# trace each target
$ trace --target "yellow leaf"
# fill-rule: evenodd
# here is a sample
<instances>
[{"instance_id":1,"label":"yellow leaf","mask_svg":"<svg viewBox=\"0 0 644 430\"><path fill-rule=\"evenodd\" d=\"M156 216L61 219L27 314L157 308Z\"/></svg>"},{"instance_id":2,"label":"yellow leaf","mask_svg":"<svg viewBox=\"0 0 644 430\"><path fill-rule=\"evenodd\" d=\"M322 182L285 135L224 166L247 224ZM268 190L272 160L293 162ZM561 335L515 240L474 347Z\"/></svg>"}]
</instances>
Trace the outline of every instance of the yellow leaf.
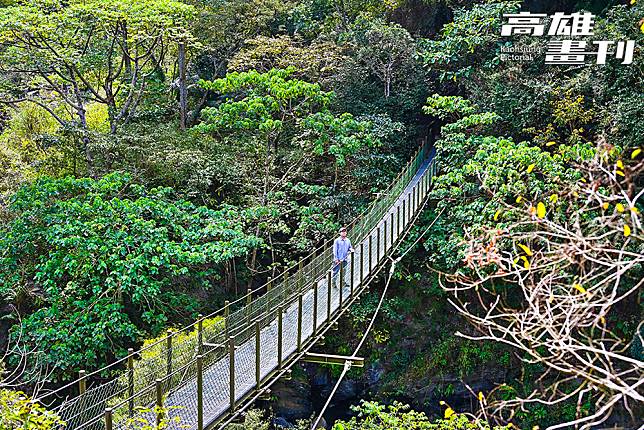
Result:
<instances>
[{"instance_id":1,"label":"yellow leaf","mask_svg":"<svg viewBox=\"0 0 644 430\"><path fill-rule=\"evenodd\" d=\"M600 317L600 321L604 326L606 323L606 321L604 316L602 316Z\"/></svg>"},{"instance_id":2,"label":"yellow leaf","mask_svg":"<svg viewBox=\"0 0 644 430\"><path fill-rule=\"evenodd\" d=\"M549 146L547 147L555 145L557 143L554 141L550 141L546 143L546 146Z\"/></svg>"},{"instance_id":3,"label":"yellow leaf","mask_svg":"<svg viewBox=\"0 0 644 430\"><path fill-rule=\"evenodd\" d=\"M536 208L533 206L532 205L529 209L529 211L530 215L534 215L536 212Z\"/></svg>"},{"instance_id":4,"label":"yellow leaf","mask_svg":"<svg viewBox=\"0 0 644 430\"><path fill-rule=\"evenodd\" d=\"M539 427L540 426L536 425L532 427L532 430L539 430Z\"/></svg>"},{"instance_id":5,"label":"yellow leaf","mask_svg":"<svg viewBox=\"0 0 644 430\"><path fill-rule=\"evenodd\" d=\"M548 300L548 303L552 303L554 300L554 296L551 292Z\"/></svg>"},{"instance_id":6,"label":"yellow leaf","mask_svg":"<svg viewBox=\"0 0 644 430\"><path fill-rule=\"evenodd\" d=\"M519 248L520 246L528 256L532 256L533 254L530 248L522 244L518 244Z\"/></svg>"},{"instance_id":7,"label":"yellow leaf","mask_svg":"<svg viewBox=\"0 0 644 430\"><path fill-rule=\"evenodd\" d=\"M631 159L633 159L637 157L642 151L640 148L636 148L638 149L633 150L631 155Z\"/></svg>"},{"instance_id":8,"label":"yellow leaf","mask_svg":"<svg viewBox=\"0 0 644 430\"><path fill-rule=\"evenodd\" d=\"M441 406L446 404L442 399L440 402L439 400L439 405L441 405Z\"/></svg>"},{"instance_id":9,"label":"yellow leaf","mask_svg":"<svg viewBox=\"0 0 644 430\"><path fill-rule=\"evenodd\" d=\"M620 160L618 160L616 164L618 168L623 169L624 169L624 166L622 161Z\"/></svg>"},{"instance_id":10,"label":"yellow leaf","mask_svg":"<svg viewBox=\"0 0 644 430\"><path fill-rule=\"evenodd\" d=\"M520 258L518 256L515 260L514 258L514 264L517 264Z\"/></svg>"},{"instance_id":11,"label":"yellow leaf","mask_svg":"<svg viewBox=\"0 0 644 430\"><path fill-rule=\"evenodd\" d=\"M535 164L533 163L529 165L527 169L527 173L531 173L533 170L535 166Z\"/></svg>"},{"instance_id":12,"label":"yellow leaf","mask_svg":"<svg viewBox=\"0 0 644 430\"><path fill-rule=\"evenodd\" d=\"M494 217L494 221L497 221L500 214L501 214L502 210L500 209L499 209L495 212Z\"/></svg>"},{"instance_id":13,"label":"yellow leaf","mask_svg":"<svg viewBox=\"0 0 644 430\"><path fill-rule=\"evenodd\" d=\"M552 194L549 198L552 203L556 203L558 199L558 195L556 194Z\"/></svg>"},{"instance_id":14,"label":"yellow leaf","mask_svg":"<svg viewBox=\"0 0 644 430\"><path fill-rule=\"evenodd\" d=\"M624 212L624 205L620 203L619 202L616 206L617 211L621 213Z\"/></svg>"},{"instance_id":15,"label":"yellow leaf","mask_svg":"<svg viewBox=\"0 0 644 430\"><path fill-rule=\"evenodd\" d=\"M529 269L530 269L530 264L528 260L525 256L521 256L521 259L525 260L523 265L526 270Z\"/></svg>"},{"instance_id":16,"label":"yellow leaf","mask_svg":"<svg viewBox=\"0 0 644 430\"><path fill-rule=\"evenodd\" d=\"M543 219L545 217L546 213L546 209L545 205L541 202L539 202L537 206L537 216L541 219Z\"/></svg>"},{"instance_id":17,"label":"yellow leaf","mask_svg":"<svg viewBox=\"0 0 644 430\"><path fill-rule=\"evenodd\" d=\"M633 5L635 5L636 4L636 0L630 0L630 4Z\"/></svg>"},{"instance_id":18,"label":"yellow leaf","mask_svg":"<svg viewBox=\"0 0 644 430\"><path fill-rule=\"evenodd\" d=\"M572 194L574 197L579 198L579 193L577 191L573 191Z\"/></svg>"},{"instance_id":19,"label":"yellow leaf","mask_svg":"<svg viewBox=\"0 0 644 430\"><path fill-rule=\"evenodd\" d=\"M583 294L587 292L586 291L584 287L577 283L572 286L581 293Z\"/></svg>"},{"instance_id":20,"label":"yellow leaf","mask_svg":"<svg viewBox=\"0 0 644 430\"><path fill-rule=\"evenodd\" d=\"M622 171L618 170L616 170L616 174L620 176L624 177L625 175Z\"/></svg>"},{"instance_id":21,"label":"yellow leaf","mask_svg":"<svg viewBox=\"0 0 644 430\"><path fill-rule=\"evenodd\" d=\"M633 213L638 214L640 213L638 212L640 212L638 208L634 207L631 207L630 209Z\"/></svg>"},{"instance_id":22,"label":"yellow leaf","mask_svg":"<svg viewBox=\"0 0 644 430\"><path fill-rule=\"evenodd\" d=\"M631 232L629 225L625 224L624 226L623 233L625 237L626 237L630 236Z\"/></svg>"},{"instance_id":23,"label":"yellow leaf","mask_svg":"<svg viewBox=\"0 0 644 430\"><path fill-rule=\"evenodd\" d=\"M445 411L444 415L445 419L449 419L451 417L455 414L455 412L452 408L448 407Z\"/></svg>"},{"instance_id":24,"label":"yellow leaf","mask_svg":"<svg viewBox=\"0 0 644 430\"><path fill-rule=\"evenodd\" d=\"M640 24L640 29L643 34L644 32L644 21L641 26Z\"/></svg>"},{"instance_id":25,"label":"yellow leaf","mask_svg":"<svg viewBox=\"0 0 644 430\"><path fill-rule=\"evenodd\" d=\"M605 210L607 210L609 206L609 203L608 202L604 202L602 205L602 208Z\"/></svg>"},{"instance_id":26,"label":"yellow leaf","mask_svg":"<svg viewBox=\"0 0 644 430\"><path fill-rule=\"evenodd\" d=\"M516 199L516 203L520 203L522 199L522 196L518 196Z\"/></svg>"},{"instance_id":27,"label":"yellow leaf","mask_svg":"<svg viewBox=\"0 0 644 430\"><path fill-rule=\"evenodd\" d=\"M482 392L480 391L479 390L478 397L479 401L482 402L484 398L484 396Z\"/></svg>"}]
</instances>

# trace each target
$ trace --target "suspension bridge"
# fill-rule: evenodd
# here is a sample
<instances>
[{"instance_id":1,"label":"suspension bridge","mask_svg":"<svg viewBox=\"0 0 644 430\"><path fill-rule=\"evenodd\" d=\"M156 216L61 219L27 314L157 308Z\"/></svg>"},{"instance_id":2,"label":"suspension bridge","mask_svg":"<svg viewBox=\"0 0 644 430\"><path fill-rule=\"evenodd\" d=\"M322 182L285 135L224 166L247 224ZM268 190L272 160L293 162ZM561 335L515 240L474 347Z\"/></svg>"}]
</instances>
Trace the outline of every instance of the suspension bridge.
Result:
<instances>
[{"instance_id":1,"label":"suspension bridge","mask_svg":"<svg viewBox=\"0 0 644 430\"><path fill-rule=\"evenodd\" d=\"M332 269L333 256L331 239L278 276L233 302L226 302L224 308L210 315L200 317L192 324L179 330L169 331L167 336L136 351L130 349L127 355L106 367L88 374L81 371L79 379L37 398L43 404L57 405L53 409L64 421L66 430L130 429L133 422L145 420L152 424L165 421L169 429L222 429L239 416L256 400L269 396L271 385L279 379L289 377L291 367L299 361L362 364L360 357L347 357L310 353L311 346L324 340L324 334L336 324L338 319L360 296L385 265L390 254L395 251L421 211L437 168L434 152L424 140L413 157L390 185L368 209L348 226L348 234L355 250L336 274ZM75 392L73 397L61 398L62 393Z\"/></svg>"}]
</instances>

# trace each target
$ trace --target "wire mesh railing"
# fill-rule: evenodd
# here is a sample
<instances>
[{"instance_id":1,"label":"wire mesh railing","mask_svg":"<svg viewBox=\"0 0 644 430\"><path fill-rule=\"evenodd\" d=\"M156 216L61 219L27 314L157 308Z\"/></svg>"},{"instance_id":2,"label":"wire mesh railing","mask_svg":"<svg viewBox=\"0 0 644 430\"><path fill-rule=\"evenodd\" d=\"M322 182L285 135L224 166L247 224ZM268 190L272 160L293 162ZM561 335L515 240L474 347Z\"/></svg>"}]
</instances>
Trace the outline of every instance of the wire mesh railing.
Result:
<instances>
[{"instance_id":1,"label":"wire mesh railing","mask_svg":"<svg viewBox=\"0 0 644 430\"><path fill-rule=\"evenodd\" d=\"M429 160L429 148L425 141L390 186L372 203L367 211L348 226L348 235L356 245L356 251L336 275L332 273L333 250L329 241L267 283L209 315L199 318L196 322L142 347L107 367L96 371L39 398L45 404L73 386L78 386L78 395L61 403L55 410L66 423L65 429L127 428L133 421L162 421L164 417L159 405L171 408L166 413L178 420L171 423L179 428L203 428L204 420L207 424L233 408L236 402L250 390L256 387L323 325L338 306L342 306L343 295L347 299L379 263L407 227L426 195L436 168L435 160ZM120 377L86 388L88 378L121 368ZM339 279L350 281L336 290L330 286Z\"/></svg>"}]
</instances>

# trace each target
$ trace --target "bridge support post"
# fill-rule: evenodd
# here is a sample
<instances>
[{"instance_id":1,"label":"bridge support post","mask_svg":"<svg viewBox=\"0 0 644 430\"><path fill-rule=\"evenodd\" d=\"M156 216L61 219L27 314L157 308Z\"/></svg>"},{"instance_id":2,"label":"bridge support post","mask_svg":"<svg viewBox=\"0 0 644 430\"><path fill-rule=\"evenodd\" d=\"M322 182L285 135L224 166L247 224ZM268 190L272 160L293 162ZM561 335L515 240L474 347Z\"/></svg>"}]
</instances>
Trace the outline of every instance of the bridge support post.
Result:
<instances>
[{"instance_id":1,"label":"bridge support post","mask_svg":"<svg viewBox=\"0 0 644 430\"><path fill-rule=\"evenodd\" d=\"M419 208L424 194L424 186L425 176L423 175L418 185L418 200Z\"/></svg>"},{"instance_id":2,"label":"bridge support post","mask_svg":"<svg viewBox=\"0 0 644 430\"><path fill-rule=\"evenodd\" d=\"M230 302L226 299L224 306L224 326L225 336L227 337L229 333L229 324L230 306Z\"/></svg>"},{"instance_id":3,"label":"bridge support post","mask_svg":"<svg viewBox=\"0 0 644 430\"><path fill-rule=\"evenodd\" d=\"M84 370L79 370L79 382L78 380L79 388L79 395L83 395L86 391L86 371Z\"/></svg>"},{"instance_id":4,"label":"bridge support post","mask_svg":"<svg viewBox=\"0 0 644 430\"><path fill-rule=\"evenodd\" d=\"M163 398L162 383L162 379L155 379L156 397L156 405L158 410L156 416L156 420L157 428L160 427L161 422L163 419L163 411L162 413L163 405Z\"/></svg>"},{"instance_id":5,"label":"bridge support post","mask_svg":"<svg viewBox=\"0 0 644 430\"><path fill-rule=\"evenodd\" d=\"M383 234L383 245L384 243L383 250L383 255L386 255L387 253L387 233L388 227L387 229L388 223L387 225L387 220L385 217L384 221Z\"/></svg>"},{"instance_id":6,"label":"bridge support post","mask_svg":"<svg viewBox=\"0 0 644 430\"><path fill-rule=\"evenodd\" d=\"M315 249L314 249L312 258L310 262L312 263L309 275L310 279L314 280L317 279L318 271L318 265L314 263L316 263L320 254L320 249L319 247Z\"/></svg>"},{"instance_id":7,"label":"bridge support post","mask_svg":"<svg viewBox=\"0 0 644 430\"><path fill-rule=\"evenodd\" d=\"M282 356L283 350L282 352L283 334L283 307L280 305L277 310L278 314L278 328L277 351L277 368L280 369L282 368Z\"/></svg>"},{"instance_id":8,"label":"bridge support post","mask_svg":"<svg viewBox=\"0 0 644 430\"><path fill-rule=\"evenodd\" d=\"M417 187L415 186L413 186L411 195L412 201L412 214L415 213L415 212L417 208Z\"/></svg>"},{"instance_id":9,"label":"bridge support post","mask_svg":"<svg viewBox=\"0 0 644 430\"><path fill-rule=\"evenodd\" d=\"M423 180L424 185L423 188L423 193L422 195L423 199L424 199L428 192L429 188L429 180L428 182L429 176L429 172L430 171L426 170Z\"/></svg>"},{"instance_id":10,"label":"bridge support post","mask_svg":"<svg viewBox=\"0 0 644 430\"><path fill-rule=\"evenodd\" d=\"M354 293L354 254L351 255L350 266L350 297L353 297Z\"/></svg>"},{"instance_id":11,"label":"bridge support post","mask_svg":"<svg viewBox=\"0 0 644 430\"><path fill-rule=\"evenodd\" d=\"M171 329L168 329L166 333L167 333L166 340L166 350L167 354L166 361L167 361L166 366L166 374L168 378L170 378L170 374L172 373L172 354L173 350L172 341L172 333L173 333ZM167 380L170 382L170 379Z\"/></svg>"},{"instance_id":12,"label":"bridge support post","mask_svg":"<svg viewBox=\"0 0 644 430\"><path fill-rule=\"evenodd\" d=\"M360 247L360 274L359 281L361 285L364 279L364 254L365 256L364 249L364 242L361 242Z\"/></svg>"},{"instance_id":13,"label":"bridge support post","mask_svg":"<svg viewBox=\"0 0 644 430\"><path fill-rule=\"evenodd\" d=\"M425 174L422 175L419 182L419 202L422 201L422 197L424 194L425 178Z\"/></svg>"},{"instance_id":14,"label":"bridge support post","mask_svg":"<svg viewBox=\"0 0 644 430\"><path fill-rule=\"evenodd\" d=\"M298 292L302 293L301 292L303 287L303 259L301 258L299 259L298 268Z\"/></svg>"},{"instance_id":15,"label":"bridge support post","mask_svg":"<svg viewBox=\"0 0 644 430\"><path fill-rule=\"evenodd\" d=\"M368 272L371 273L372 267L372 241L373 235L371 232L369 236L368 246L369 250L368 251Z\"/></svg>"},{"instance_id":16,"label":"bridge support post","mask_svg":"<svg viewBox=\"0 0 644 430\"><path fill-rule=\"evenodd\" d=\"M197 373L196 381L197 387L197 430L203 430L203 359L202 355L197 355L196 359Z\"/></svg>"},{"instance_id":17,"label":"bridge support post","mask_svg":"<svg viewBox=\"0 0 644 430\"><path fill-rule=\"evenodd\" d=\"M134 352L133 348L129 348L128 351L127 365L128 383L128 414L129 418L133 418L134 406L134 371L133 356Z\"/></svg>"},{"instance_id":18,"label":"bridge support post","mask_svg":"<svg viewBox=\"0 0 644 430\"><path fill-rule=\"evenodd\" d=\"M80 402L81 410L85 410L86 408L86 404L87 400L85 395L84 395L86 391L86 383L87 379L86 372L85 370L79 370L79 378L78 382L79 394L79 398Z\"/></svg>"},{"instance_id":19,"label":"bridge support post","mask_svg":"<svg viewBox=\"0 0 644 430\"><path fill-rule=\"evenodd\" d=\"M112 408L106 408L104 412L105 428L105 430L113 430L113 422L112 415L113 411Z\"/></svg>"},{"instance_id":20,"label":"bridge support post","mask_svg":"<svg viewBox=\"0 0 644 430\"><path fill-rule=\"evenodd\" d=\"M297 334L297 351L301 353L302 347L302 330L303 308L303 294L300 292L298 296L298 311Z\"/></svg>"},{"instance_id":21,"label":"bridge support post","mask_svg":"<svg viewBox=\"0 0 644 430\"><path fill-rule=\"evenodd\" d=\"M339 280L339 309L342 309L343 295L343 290L345 282L345 273L344 266L343 262L340 263Z\"/></svg>"},{"instance_id":22,"label":"bridge support post","mask_svg":"<svg viewBox=\"0 0 644 430\"><path fill-rule=\"evenodd\" d=\"M407 207L408 211L407 218L407 223L410 223L411 221L412 216L411 197L411 193L410 193L408 194L407 195Z\"/></svg>"},{"instance_id":23,"label":"bridge support post","mask_svg":"<svg viewBox=\"0 0 644 430\"><path fill-rule=\"evenodd\" d=\"M403 197L402 206L402 228L404 229L406 225L406 212L407 214L406 205L406 201L407 201L405 197ZM400 231L399 232L400 234Z\"/></svg>"},{"instance_id":24,"label":"bridge support post","mask_svg":"<svg viewBox=\"0 0 644 430\"><path fill-rule=\"evenodd\" d=\"M327 322L330 318L331 311L332 287L332 270L329 270L327 277L327 308Z\"/></svg>"},{"instance_id":25,"label":"bridge support post","mask_svg":"<svg viewBox=\"0 0 644 430\"><path fill-rule=\"evenodd\" d=\"M397 209L396 221L397 225L396 229L396 238L398 238L400 234L400 205L397 205L396 209Z\"/></svg>"},{"instance_id":26,"label":"bridge support post","mask_svg":"<svg viewBox=\"0 0 644 430\"><path fill-rule=\"evenodd\" d=\"M259 391L261 384L261 346L260 341L261 337L260 322L256 320L255 325L255 359L256 357L255 365L256 387Z\"/></svg>"},{"instance_id":27,"label":"bridge support post","mask_svg":"<svg viewBox=\"0 0 644 430\"><path fill-rule=\"evenodd\" d=\"M390 230L391 228L390 235L390 240L391 246L393 249L394 239L394 214L393 210L390 214Z\"/></svg>"},{"instance_id":28,"label":"bridge support post","mask_svg":"<svg viewBox=\"0 0 644 430\"><path fill-rule=\"evenodd\" d=\"M252 289L248 288L247 290L246 311L246 326L250 325L251 313L251 307L250 307L252 300Z\"/></svg>"},{"instance_id":29,"label":"bridge support post","mask_svg":"<svg viewBox=\"0 0 644 430\"><path fill-rule=\"evenodd\" d=\"M284 286L282 298L282 303L285 304L287 300L289 292L289 281L290 283L289 269L287 268L284 273Z\"/></svg>"},{"instance_id":30,"label":"bridge support post","mask_svg":"<svg viewBox=\"0 0 644 430\"><path fill-rule=\"evenodd\" d=\"M376 231L376 265L379 263L380 259L380 255L381 235L381 227L378 223Z\"/></svg>"},{"instance_id":31,"label":"bridge support post","mask_svg":"<svg viewBox=\"0 0 644 430\"><path fill-rule=\"evenodd\" d=\"M424 199L424 198L427 193L427 180L428 176L427 171L426 171L423 177L423 182L422 180L423 185L422 190L422 199Z\"/></svg>"},{"instance_id":32,"label":"bridge support post","mask_svg":"<svg viewBox=\"0 0 644 430\"><path fill-rule=\"evenodd\" d=\"M316 281L314 282L313 297L313 313L312 317L313 323L313 335L314 337L317 333L317 325L318 303L318 282Z\"/></svg>"},{"instance_id":33,"label":"bridge support post","mask_svg":"<svg viewBox=\"0 0 644 430\"><path fill-rule=\"evenodd\" d=\"M201 355L203 351L203 315L199 313L198 318L197 324L198 350L196 354Z\"/></svg>"},{"instance_id":34,"label":"bridge support post","mask_svg":"<svg viewBox=\"0 0 644 430\"><path fill-rule=\"evenodd\" d=\"M235 340L234 336L229 336L229 359L230 357L229 366L229 375L230 379L229 382L230 404L230 410L231 412L235 410Z\"/></svg>"},{"instance_id":35,"label":"bridge support post","mask_svg":"<svg viewBox=\"0 0 644 430\"><path fill-rule=\"evenodd\" d=\"M270 309L269 305L271 302L271 301L268 297L270 297L271 296L267 296L267 299L266 301L265 299L265 315L267 315L270 313ZM272 287L272 279L269 279L267 286L267 290L266 294L267 294L271 291Z\"/></svg>"}]
</instances>

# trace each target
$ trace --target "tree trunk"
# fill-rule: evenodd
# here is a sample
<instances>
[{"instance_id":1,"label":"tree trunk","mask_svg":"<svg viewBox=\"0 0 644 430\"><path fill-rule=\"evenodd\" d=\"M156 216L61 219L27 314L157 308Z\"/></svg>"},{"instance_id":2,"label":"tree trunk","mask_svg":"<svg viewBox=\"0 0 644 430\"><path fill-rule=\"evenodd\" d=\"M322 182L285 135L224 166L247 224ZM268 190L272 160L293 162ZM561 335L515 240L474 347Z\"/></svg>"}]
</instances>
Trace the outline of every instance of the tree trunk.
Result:
<instances>
[{"instance_id":1,"label":"tree trunk","mask_svg":"<svg viewBox=\"0 0 644 430\"><path fill-rule=\"evenodd\" d=\"M93 155L89 146L90 142L86 114L85 102L77 81L73 78L72 82L72 86L76 102L76 114L77 114L82 132L82 152L84 153L87 164L89 177L95 178ZM69 70L70 76L74 77L72 70Z\"/></svg>"},{"instance_id":2,"label":"tree trunk","mask_svg":"<svg viewBox=\"0 0 644 430\"><path fill-rule=\"evenodd\" d=\"M122 39L124 64L125 74L125 79L131 78L132 73L130 55L129 57L128 37L127 26L125 22L122 22Z\"/></svg>"},{"instance_id":3,"label":"tree trunk","mask_svg":"<svg viewBox=\"0 0 644 430\"><path fill-rule=\"evenodd\" d=\"M201 110L203 109L206 104L207 98L209 91L205 90L200 100L197 104L194 109L191 113L188 123L189 127L195 124L199 118Z\"/></svg>"},{"instance_id":4,"label":"tree trunk","mask_svg":"<svg viewBox=\"0 0 644 430\"><path fill-rule=\"evenodd\" d=\"M178 47L178 56L179 78L179 94L180 116L180 124L181 130L186 130L187 100L186 70L186 51L184 43L180 43Z\"/></svg>"},{"instance_id":5,"label":"tree trunk","mask_svg":"<svg viewBox=\"0 0 644 430\"><path fill-rule=\"evenodd\" d=\"M267 139L266 152L266 156L264 162L265 171L264 174L264 182L261 201L261 205L265 206L267 202L267 197L269 181L271 160L271 143L270 139ZM253 283L254 279L254 272L256 264L257 254L257 248L254 248L252 254L250 265L250 275L248 283L248 288L252 288ZM259 237L260 230L259 226L257 226L255 235Z\"/></svg>"},{"instance_id":6,"label":"tree trunk","mask_svg":"<svg viewBox=\"0 0 644 430\"><path fill-rule=\"evenodd\" d=\"M393 79L393 63L389 63L385 65L384 75L385 87L384 95L386 99L389 98L390 94L391 83Z\"/></svg>"}]
</instances>

